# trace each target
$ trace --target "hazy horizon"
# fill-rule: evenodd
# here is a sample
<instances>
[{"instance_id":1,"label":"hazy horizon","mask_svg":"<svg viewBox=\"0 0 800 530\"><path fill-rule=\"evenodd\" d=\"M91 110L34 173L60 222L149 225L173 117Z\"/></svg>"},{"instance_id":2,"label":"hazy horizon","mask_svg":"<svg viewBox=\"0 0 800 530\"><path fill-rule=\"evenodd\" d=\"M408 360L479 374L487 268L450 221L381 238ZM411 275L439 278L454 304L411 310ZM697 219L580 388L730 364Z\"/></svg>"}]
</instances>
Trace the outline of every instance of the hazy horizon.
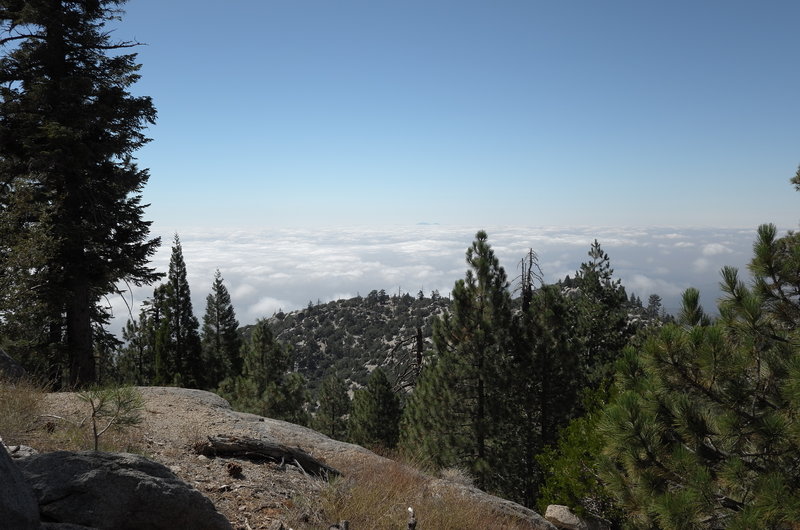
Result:
<instances>
[{"instance_id":1,"label":"hazy horizon","mask_svg":"<svg viewBox=\"0 0 800 530\"><path fill-rule=\"evenodd\" d=\"M484 230L510 281L519 275L518 263L531 247L536 251L547 282L554 282L574 273L587 258L590 243L596 238L609 255L616 277L621 279L629 295L634 292L645 304L650 294L659 294L668 313L677 313L681 291L690 286L700 288L702 304L709 313L716 313L720 267L728 265L740 268L744 280L750 278L745 267L750 259L757 228L699 228L651 227L615 228L573 227L476 227L432 225L411 225L392 228L348 227L320 229L204 230L179 232L192 295L194 312L201 320L216 268L220 268L241 325L251 324L280 310L293 311L314 303L365 295L373 290L416 295L421 289L427 297L434 289L447 296L457 278L463 278L467 267L463 256L478 230ZM161 273L167 271L174 232L162 234L162 245L152 263ZM109 298L116 316L110 330L117 333L128 318L126 305L118 295ZM152 294L153 286L133 289L134 316L138 316L137 306Z\"/></svg>"}]
</instances>

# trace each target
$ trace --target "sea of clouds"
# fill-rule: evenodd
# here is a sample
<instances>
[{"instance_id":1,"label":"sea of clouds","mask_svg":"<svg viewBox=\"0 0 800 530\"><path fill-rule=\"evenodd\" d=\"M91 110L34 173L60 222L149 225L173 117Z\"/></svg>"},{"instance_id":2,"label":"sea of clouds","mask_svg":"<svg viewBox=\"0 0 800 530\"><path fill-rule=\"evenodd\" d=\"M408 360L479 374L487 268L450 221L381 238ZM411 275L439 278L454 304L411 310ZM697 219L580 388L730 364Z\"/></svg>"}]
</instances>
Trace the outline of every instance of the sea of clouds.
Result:
<instances>
[{"instance_id":1,"label":"sea of clouds","mask_svg":"<svg viewBox=\"0 0 800 530\"><path fill-rule=\"evenodd\" d=\"M281 310L290 311L315 303L367 294L371 291L384 289L388 294L438 291L446 296L457 279L465 277L465 251L474 239L476 228L435 225L416 225L392 228L364 228L209 230L180 232L180 236L195 312L201 320L216 269L220 269L241 325L246 325ZM531 248L536 252L547 283L573 274L587 258L592 240L597 239L610 257L615 273L629 293L637 294L645 304L651 293L659 294L668 313L677 313L681 292L689 286L700 288L704 308L713 313L719 295L719 269L725 265L738 266L746 279L746 266L750 259L756 229L544 227L487 227L488 239L512 283L519 274L519 262ZM136 316L140 303L152 294L152 285L109 297L114 317L109 330L117 334L130 315L128 306ZM162 246L152 261L158 271L167 272L173 234L161 234Z\"/></svg>"}]
</instances>

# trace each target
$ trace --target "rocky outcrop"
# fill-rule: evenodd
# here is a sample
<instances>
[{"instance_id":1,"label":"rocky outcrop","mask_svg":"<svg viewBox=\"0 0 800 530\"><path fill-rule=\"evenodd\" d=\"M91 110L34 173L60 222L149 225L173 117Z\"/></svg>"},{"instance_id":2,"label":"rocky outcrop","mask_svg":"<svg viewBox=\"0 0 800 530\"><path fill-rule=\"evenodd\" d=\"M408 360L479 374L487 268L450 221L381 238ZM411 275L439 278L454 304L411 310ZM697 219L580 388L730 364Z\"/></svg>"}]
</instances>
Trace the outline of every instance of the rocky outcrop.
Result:
<instances>
[{"instance_id":1,"label":"rocky outcrop","mask_svg":"<svg viewBox=\"0 0 800 530\"><path fill-rule=\"evenodd\" d=\"M7 354L4 350L0 349L0 379L4 379L14 381L24 377L26 373L23 367L15 360Z\"/></svg>"},{"instance_id":2,"label":"rocky outcrop","mask_svg":"<svg viewBox=\"0 0 800 530\"><path fill-rule=\"evenodd\" d=\"M39 528L39 510L33 491L18 468L7 452L4 445L0 442L0 512L4 528L12 528L22 530L34 530Z\"/></svg>"},{"instance_id":3,"label":"rocky outcrop","mask_svg":"<svg viewBox=\"0 0 800 530\"><path fill-rule=\"evenodd\" d=\"M593 518L584 518L577 515L571 511L569 507L561 505L549 505L546 510L544 517L558 528L564 530L608 530L609 527L601 521Z\"/></svg>"},{"instance_id":4,"label":"rocky outcrop","mask_svg":"<svg viewBox=\"0 0 800 530\"><path fill-rule=\"evenodd\" d=\"M59 523L63 526L48 526L52 528L88 527L98 529L165 529L188 528L204 530L230 530L230 524L215 508L211 501L179 479L167 467L137 455L95 452L72 452L60 451L22 458L15 461L37 498L42 521L48 523Z\"/></svg>"},{"instance_id":5,"label":"rocky outcrop","mask_svg":"<svg viewBox=\"0 0 800 530\"><path fill-rule=\"evenodd\" d=\"M26 445L15 445L7 446L0 438L0 445L2 445L11 457L13 459L23 458L34 455L40 453L35 449Z\"/></svg>"}]
</instances>

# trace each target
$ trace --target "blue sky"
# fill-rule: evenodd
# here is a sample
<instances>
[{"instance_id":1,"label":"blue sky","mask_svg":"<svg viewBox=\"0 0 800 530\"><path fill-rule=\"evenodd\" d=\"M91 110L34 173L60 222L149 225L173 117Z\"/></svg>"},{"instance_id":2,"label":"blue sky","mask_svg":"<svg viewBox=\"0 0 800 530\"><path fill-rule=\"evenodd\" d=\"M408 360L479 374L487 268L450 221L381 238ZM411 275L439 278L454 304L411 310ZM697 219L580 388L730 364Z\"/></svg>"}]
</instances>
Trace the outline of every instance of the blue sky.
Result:
<instances>
[{"instance_id":1,"label":"blue sky","mask_svg":"<svg viewBox=\"0 0 800 530\"><path fill-rule=\"evenodd\" d=\"M139 161L153 173L145 194L155 232L185 231L205 227L392 226L424 222L473 226L700 226L753 228L764 220L794 228L799 197L787 183L800 162L800 72L798 68L800 2L482 1L341 1L269 0L228 2L131 0L114 36L148 43L138 50L143 76L135 92L152 96L160 114L158 124L149 131L154 141L139 153Z\"/></svg>"},{"instance_id":2,"label":"blue sky","mask_svg":"<svg viewBox=\"0 0 800 530\"><path fill-rule=\"evenodd\" d=\"M700 287L706 307L713 310L721 265L746 266L756 225L771 221L786 230L797 226L800 196L788 182L800 163L800 72L798 68L800 3L793 1L429 1L233 0L229 2L131 0L114 36L148 43L138 49L142 77L134 92L152 96L160 117L149 133L154 140L137 154L141 165L152 170L145 196L154 234L165 238L154 264L166 272L172 233L180 232L198 314L202 312L215 267L220 267L243 323L284 310L382 288L388 291L448 290L464 272L464 251L477 230L485 227L511 277L517 261L530 246L539 252L548 282L577 270L595 236L603 244L625 286L644 299L655 291L674 312L683 288ZM134 305L150 294L151 288L135 292ZM113 300L117 315L126 316L122 300Z\"/></svg>"}]
</instances>

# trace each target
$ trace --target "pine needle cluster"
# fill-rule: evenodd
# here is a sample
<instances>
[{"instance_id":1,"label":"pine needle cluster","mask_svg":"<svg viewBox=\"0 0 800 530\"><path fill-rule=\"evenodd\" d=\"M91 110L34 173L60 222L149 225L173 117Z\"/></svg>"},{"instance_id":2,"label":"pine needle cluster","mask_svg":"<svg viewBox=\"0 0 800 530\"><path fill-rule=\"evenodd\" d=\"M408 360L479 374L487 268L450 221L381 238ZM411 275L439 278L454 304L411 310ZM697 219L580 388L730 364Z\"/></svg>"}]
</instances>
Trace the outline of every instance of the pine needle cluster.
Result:
<instances>
[{"instance_id":1,"label":"pine needle cluster","mask_svg":"<svg viewBox=\"0 0 800 530\"><path fill-rule=\"evenodd\" d=\"M696 316L664 327L638 350L628 349L618 367L617 380L619 395L606 410L600 427L606 438L602 475L628 514L631 526L667 528L789 528L800 519L800 360L797 327L800 315L797 292L800 248L795 234L779 240L773 225L760 226L751 268L755 280L752 287L747 287L733 268L723 268L721 285L725 295L720 304L720 319L713 324L698 316L697 307L685 307L682 314ZM683 305L693 305L691 295Z\"/></svg>"}]
</instances>

